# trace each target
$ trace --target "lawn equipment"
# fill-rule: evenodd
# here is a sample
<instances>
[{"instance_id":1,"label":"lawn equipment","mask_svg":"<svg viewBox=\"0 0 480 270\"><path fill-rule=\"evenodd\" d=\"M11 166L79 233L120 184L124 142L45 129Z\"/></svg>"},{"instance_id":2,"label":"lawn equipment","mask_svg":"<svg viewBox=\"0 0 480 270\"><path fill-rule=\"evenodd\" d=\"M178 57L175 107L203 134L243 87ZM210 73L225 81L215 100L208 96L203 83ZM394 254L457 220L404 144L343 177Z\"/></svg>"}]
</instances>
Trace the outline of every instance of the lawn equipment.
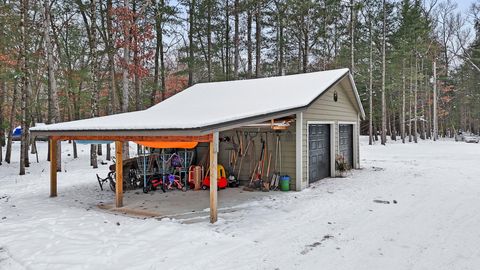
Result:
<instances>
[{"instance_id":1,"label":"lawn equipment","mask_svg":"<svg viewBox=\"0 0 480 270\"><path fill-rule=\"evenodd\" d=\"M228 185L228 179L227 181L225 170L223 166L222 165L218 165L217 168L217 185L218 189L223 189L227 187ZM209 188L210 186L210 169L209 169L202 183L202 189L205 190Z\"/></svg>"}]
</instances>

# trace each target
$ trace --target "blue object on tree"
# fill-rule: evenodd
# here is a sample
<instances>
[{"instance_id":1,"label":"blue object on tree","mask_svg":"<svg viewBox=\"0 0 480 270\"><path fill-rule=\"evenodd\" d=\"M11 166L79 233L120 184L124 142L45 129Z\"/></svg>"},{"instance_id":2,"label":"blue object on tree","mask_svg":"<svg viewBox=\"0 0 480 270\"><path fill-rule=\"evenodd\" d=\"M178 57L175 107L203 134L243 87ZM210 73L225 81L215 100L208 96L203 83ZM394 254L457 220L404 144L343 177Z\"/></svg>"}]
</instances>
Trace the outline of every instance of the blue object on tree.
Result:
<instances>
[{"instance_id":1,"label":"blue object on tree","mask_svg":"<svg viewBox=\"0 0 480 270\"><path fill-rule=\"evenodd\" d=\"M15 128L12 132L12 136L15 137L19 137L17 138L21 137L22 133L22 131L21 126L19 126Z\"/></svg>"}]
</instances>

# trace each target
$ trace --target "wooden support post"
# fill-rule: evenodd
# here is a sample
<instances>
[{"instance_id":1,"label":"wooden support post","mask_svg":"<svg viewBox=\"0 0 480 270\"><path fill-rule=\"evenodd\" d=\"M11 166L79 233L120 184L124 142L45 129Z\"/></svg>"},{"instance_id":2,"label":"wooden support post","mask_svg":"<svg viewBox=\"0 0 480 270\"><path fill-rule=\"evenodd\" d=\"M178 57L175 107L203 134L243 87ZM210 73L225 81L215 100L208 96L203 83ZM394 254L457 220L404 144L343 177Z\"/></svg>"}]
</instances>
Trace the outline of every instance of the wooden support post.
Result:
<instances>
[{"instance_id":1,"label":"wooden support post","mask_svg":"<svg viewBox=\"0 0 480 270\"><path fill-rule=\"evenodd\" d=\"M116 207L122 207L123 205L123 166L122 153L122 149L123 145L121 141L117 141L115 142L116 164L116 180L115 178L116 184Z\"/></svg>"},{"instance_id":2,"label":"wooden support post","mask_svg":"<svg viewBox=\"0 0 480 270\"><path fill-rule=\"evenodd\" d=\"M217 162L219 146L219 133L215 132L210 143L210 222L214 224L217 220L217 177L218 179L217 172Z\"/></svg>"},{"instance_id":3,"label":"wooden support post","mask_svg":"<svg viewBox=\"0 0 480 270\"><path fill-rule=\"evenodd\" d=\"M50 142L50 197L56 197L57 195L57 142L55 139L51 139Z\"/></svg>"}]
</instances>

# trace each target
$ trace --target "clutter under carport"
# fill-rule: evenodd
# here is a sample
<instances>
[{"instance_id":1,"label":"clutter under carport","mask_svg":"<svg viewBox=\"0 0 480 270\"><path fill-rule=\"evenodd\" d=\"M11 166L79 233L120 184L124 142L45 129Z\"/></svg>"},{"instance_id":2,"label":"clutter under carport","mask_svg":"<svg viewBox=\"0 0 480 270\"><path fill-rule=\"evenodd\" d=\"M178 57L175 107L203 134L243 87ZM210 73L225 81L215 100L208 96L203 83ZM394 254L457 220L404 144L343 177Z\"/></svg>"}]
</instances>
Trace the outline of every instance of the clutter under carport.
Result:
<instances>
[{"instance_id":1,"label":"clutter under carport","mask_svg":"<svg viewBox=\"0 0 480 270\"><path fill-rule=\"evenodd\" d=\"M262 127L254 126L223 132L219 138L220 151L219 156L219 163L217 167L217 185L218 189L242 187L246 191L261 191L265 192L281 190L290 191L290 176L282 173L282 138L292 137L288 129L293 119L289 119L280 129L277 125L273 130L273 125ZM145 142L137 141L140 150L138 156L123 161L123 171L128 173L123 174L123 190L142 189L144 193L159 190L166 192L170 190L207 190L210 186L210 174L208 145L194 142ZM96 177L103 191L103 183L109 182L111 190L115 191L115 166L110 166L110 171L106 178Z\"/></svg>"}]
</instances>

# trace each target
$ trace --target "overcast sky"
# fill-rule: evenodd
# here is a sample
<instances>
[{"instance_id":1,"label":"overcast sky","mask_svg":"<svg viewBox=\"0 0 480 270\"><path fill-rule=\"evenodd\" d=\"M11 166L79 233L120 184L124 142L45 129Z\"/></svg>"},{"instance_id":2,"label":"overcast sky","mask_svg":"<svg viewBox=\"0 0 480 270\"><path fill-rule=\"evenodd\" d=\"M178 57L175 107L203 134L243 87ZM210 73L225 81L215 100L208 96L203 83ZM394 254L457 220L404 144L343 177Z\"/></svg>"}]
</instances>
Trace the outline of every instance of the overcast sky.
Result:
<instances>
[{"instance_id":1,"label":"overcast sky","mask_svg":"<svg viewBox=\"0 0 480 270\"><path fill-rule=\"evenodd\" d=\"M459 8L463 11L469 11L469 9L472 3L477 2L474 0L456 0L458 1L453 1L456 2L458 4Z\"/></svg>"}]
</instances>

